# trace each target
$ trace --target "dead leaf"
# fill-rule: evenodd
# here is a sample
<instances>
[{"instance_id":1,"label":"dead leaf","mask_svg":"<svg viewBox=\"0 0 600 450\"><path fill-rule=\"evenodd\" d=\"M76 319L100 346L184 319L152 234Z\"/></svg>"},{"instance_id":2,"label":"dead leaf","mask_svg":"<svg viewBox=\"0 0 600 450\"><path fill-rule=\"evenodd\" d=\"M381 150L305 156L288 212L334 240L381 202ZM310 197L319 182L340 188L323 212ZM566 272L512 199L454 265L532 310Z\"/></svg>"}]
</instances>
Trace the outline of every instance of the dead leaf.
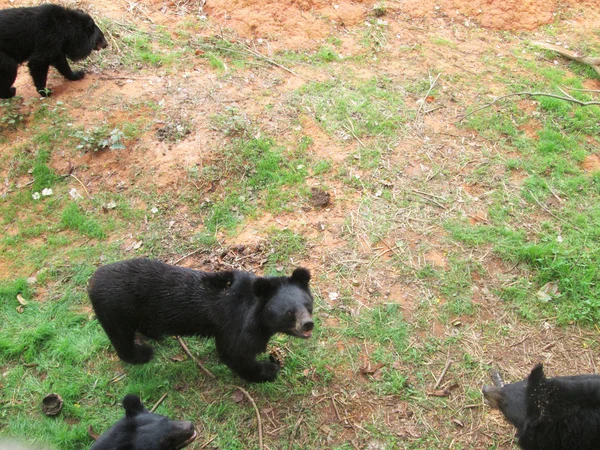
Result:
<instances>
[{"instance_id":1,"label":"dead leaf","mask_svg":"<svg viewBox=\"0 0 600 450\"><path fill-rule=\"evenodd\" d=\"M426 102L429 103L433 102L435 99L435 97L433 96L427 96L425 99Z\"/></svg>"},{"instance_id":2,"label":"dead leaf","mask_svg":"<svg viewBox=\"0 0 600 450\"><path fill-rule=\"evenodd\" d=\"M88 434L93 440L97 440L99 436L100 435L96 433L93 428L91 424L88 428Z\"/></svg>"},{"instance_id":3,"label":"dead leaf","mask_svg":"<svg viewBox=\"0 0 600 450\"><path fill-rule=\"evenodd\" d=\"M238 388L232 395L232 400L236 403L240 403L244 400L245 396L242 391L241 392Z\"/></svg>"},{"instance_id":4,"label":"dead leaf","mask_svg":"<svg viewBox=\"0 0 600 450\"><path fill-rule=\"evenodd\" d=\"M540 301L545 303L555 298L560 297L560 294L558 286L559 282L558 281L552 281L545 284L536 294L536 295Z\"/></svg>"},{"instance_id":5,"label":"dead leaf","mask_svg":"<svg viewBox=\"0 0 600 450\"><path fill-rule=\"evenodd\" d=\"M170 358L172 361L177 362L181 362L186 360L187 358L183 355L179 354Z\"/></svg>"},{"instance_id":6,"label":"dead leaf","mask_svg":"<svg viewBox=\"0 0 600 450\"><path fill-rule=\"evenodd\" d=\"M435 390L427 391L427 394L431 396L440 397L446 397L450 396L450 392L451 393L449 389L439 389Z\"/></svg>"},{"instance_id":7,"label":"dead leaf","mask_svg":"<svg viewBox=\"0 0 600 450\"><path fill-rule=\"evenodd\" d=\"M24 311L24 306L20 305L21 306L16 307L16 311L20 314L22 314Z\"/></svg>"},{"instance_id":8,"label":"dead leaf","mask_svg":"<svg viewBox=\"0 0 600 450\"><path fill-rule=\"evenodd\" d=\"M386 365L383 363L379 363L375 365L372 366L370 362L365 366L361 367L360 370L361 374L366 375L375 375L375 373L383 367Z\"/></svg>"},{"instance_id":9,"label":"dead leaf","mask_svg":"<svg viewBox=\"0 0 600 450\"><path fill-rule=\"evenodd\" d=\"M28 304L28 302L24 299L20 293L16 296L18 302L22 305L24 306Z\"/></svg>"}]
</instances>

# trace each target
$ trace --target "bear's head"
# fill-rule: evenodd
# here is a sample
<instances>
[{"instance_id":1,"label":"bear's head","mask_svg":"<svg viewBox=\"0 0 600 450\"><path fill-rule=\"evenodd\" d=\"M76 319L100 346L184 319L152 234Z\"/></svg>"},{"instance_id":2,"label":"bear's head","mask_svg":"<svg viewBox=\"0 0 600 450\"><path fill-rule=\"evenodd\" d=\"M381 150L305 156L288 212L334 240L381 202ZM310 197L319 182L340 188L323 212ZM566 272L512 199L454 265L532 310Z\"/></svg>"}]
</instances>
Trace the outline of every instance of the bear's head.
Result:
<instances>
[{"instance_id":1,"label":"bear's head","mask_svg":"<svg viewBox=\"0 0 600 450\"><path fill-rule=\"evenodd\" d=\"M73 61L79 61L88 57L93 50L100 50L109 46L104 35L91 16L80 10L74 10L68 9L68 26L66 30L65 48L64 48L66 56Z\"/></svg>"},{"instance_id":2,"label":"bear's head","mask_svg":"<svg viewBox=\"0 0 600 450\"><path fill-rule=\"evenodd\" d=\"M149 412L144 406L137 395L127 394L122 401L126 416L116 423L106 432L99 437L90 450L117 450L121 449L136 450L175 450L184 448L194 440L196 436L193 423L188 421L176 421L160 415Z\"/></svg>"},{"instance_id":3,"label":"bear's head","mask_svg":"<svg viewBox=\"0 0 600 450\"><path fill-rule=\"evenodd\" d=\"M283 333L306 339L311 338L314 325L312 317L313 303L313 298L309 288L310 272L304 268L296 268L290 277L257 278L253 283L254 292L260 303L260 309L263 323L272 334Z\"/></svg>"}]
</instances>

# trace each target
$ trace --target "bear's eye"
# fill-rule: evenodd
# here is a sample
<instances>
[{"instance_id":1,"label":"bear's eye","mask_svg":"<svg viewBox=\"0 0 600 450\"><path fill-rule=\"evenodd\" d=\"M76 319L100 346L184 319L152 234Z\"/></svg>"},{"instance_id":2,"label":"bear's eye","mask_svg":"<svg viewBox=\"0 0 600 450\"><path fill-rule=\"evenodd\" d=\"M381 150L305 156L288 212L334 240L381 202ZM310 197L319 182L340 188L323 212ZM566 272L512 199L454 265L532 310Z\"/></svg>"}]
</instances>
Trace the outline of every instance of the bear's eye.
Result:
<instances>
[{"instance_id":1,"label":"bear's eye","mask_svg":"<svg viewBox=\"0 0 600 450\"><path fill-rule=\"evenodd\" d=\"M288 309L287 314L291 316L294 315L294 311L293 310L289 310Z\"/></svg>"}]
</instances>

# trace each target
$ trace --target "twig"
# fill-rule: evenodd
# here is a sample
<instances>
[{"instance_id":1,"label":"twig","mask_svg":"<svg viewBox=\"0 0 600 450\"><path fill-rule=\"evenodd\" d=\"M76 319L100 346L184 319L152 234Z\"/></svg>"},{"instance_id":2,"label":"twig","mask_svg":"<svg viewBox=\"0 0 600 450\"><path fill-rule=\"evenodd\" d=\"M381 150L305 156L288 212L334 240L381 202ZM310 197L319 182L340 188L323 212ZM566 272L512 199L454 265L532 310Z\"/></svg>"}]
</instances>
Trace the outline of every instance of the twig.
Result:
<instances>
[{"instance_id":1,"label":"twig","mask_svg":"<svg viewBox=\"0 0 600 450\"><path fill-rule=\"evenodd\" d=\"M252 49L246 45L242 44L245 49L250 53L256 57L265 61L282 69L299 78L306 80L306 78L300 75L299 75L290 69L280 64L257 51Z\"/></svg>"},{"instance_id":2,"label":"twig","mask_svg":"<svg viewBox=\"0 0 600 450\"><path fill-rule=\"evenodd\" d=\"M259 449L263 450L263 444L262 423L260 413L256 404L254 400L247 391L243 388L239 386L233 386L236 388L240 390L249 400L253 406L255 410L257 418L258 425L259 439Z\"/></svg>"},{"instance_id":3,"label":"twig","mask_svg":"<svg viewBox=\"0 0 600 450\"><path fill-rule=\"evenodd\" d=\"M579 228L575 225L563 219L555 214L542 204L533 193L532 191L528 190L526 190L531 196L534 200L545 212L549 214L556 219L561 222L572 227L577 230L581 232L581 229Z\"/></svg>"},{"instance_id":4,"label":"twig","mask_svg":"<svg viewBox=\"0 0 600 450\"><path fill-rule=\"evenodd\" d=\"M197 367L203 371L206 375L213 379L216 379L215 375L203 366L201 362L194 357L185 343L180 336L175 336L178 341L180 345L189 358L195 363Z\"/></svg>"},{"instance_id":5,"label":"twig","mask_svg":"<svg viewBox=\"0 0 600 450\"><path fill-rule=\"evenodd\" d=\"M180 262L189 257L203 250L203 248L199 248L181 257L174 262L173 261L172 265L176 265Z\"/></svg>"},{"instance_id":6,"label":"twig","mask_svg":"<svg viewBox=\"0 0 600 450\"><path fill-rule=\"evenodd\" d=\"M536 46L544 48L544 49L553 51L559 54L568 59L588 65L591 67L600 75L600 57L588 57L584 56L582 57L578 56L574 53L566 50L558 46L541 42L533 42L532 44Z\"/></svg>"},{"instance_id":7,"label":"twig","mask_svg":"<svg viewBox=\"0 0 600 450\"><path fill-rule=\"evenodd\" d=\"M152 80L155 78L149 77L139 77L119 76L99 76L101 77L97 77L101 80Z\"/></svg>"},{"instance_id":8,"label":"twig","mask_svg":"<svg viewBox=\"0 0 600 450\"><path fill-rule=\"evenodd\" d=\"M427 92L423 98L420 104L419 108L417 112L418 117L420 113L429 96L429 95L435 86L442 72L440 72L432 81L430 75L430 86Z\"/></svg>"},{"instance_id":9,"label":"twig","mask_svg":"<svg viewBox=\"0 0 600 450\"><path fill-rule=\"evenodd\" d=\"M446 373L453 361L452 360L448 360L441 374L434 387L434 390L438 388L443 380L443 377L444 379Z\"/></svg>"},{"instance_id":10,"label":"twig","mask_svg":"<svg viewBox=\"0 0 600 450\"><path fill-rule=\"evenodd\" d=\"M300 416L296 422L294 426L293 430L290 437L290 441L289 445L288 450L291 450L292 448L294 439L297 431L300 425L303 420L303 416Z\"/></svg>"},{"instance_id":11,"label":"twig","mask_svg":"<svg viewBox=\"0 0 600 450\"><path fill-rule=\"evenodd\" d=\"M165 392L161 397L154 405L150 410L150 412L154 412L160 405L165 399L168 395L168 392Z\"/></svg>"},{"instance_id":12,"label":"twig","mask_svg":"<svg viewBox=\"0 0 600 450\"><path fill-rule=\"evenodd\" d=\"M543 96L567 101L575 103L581 106L600 105L599 101L584 102L574 98L562 90L560 91L566 94L565 97L553 94L541 92L521 92L510 94L504 95L497 98L491 102L484 105L464 115L456 122L460 123L466 118L479 111L489 107L493 105L499 101L506 98L517 96Z\"/></svg>"},{"instance_id":13,"label":"twig","mask_svg":"<svg viewBox=\"0 0 600 450\"><path fill-rule=\"evenodd\" d=\"M523 343L533 335L531 334L527 334L524 338L519 341L515 343L510 345L509 347L515 347Z\"/></svg>"},{"instance_id":14,"label":"twig","mask_svg":"<svg viewBox=\"0 0 600 450\"><path fill-rule=\"evenodd\" d=\"M335 400L333 396L331 398L332 404L336 413L336 415L338 419L339 422L342 422L341 415L340 417L339 411L335 402Z\"/></svg>"},{"instance_id":15,"label":"twig","mask_svg":"<svg viewBox=\"0 0 600 450\"><path fill-rule=\"evenodd\" d=\"M92 198L89 192L85 186L76 176L71 173L70 176L74 178L83 188L88 196L88 198Z\"/></svg>"},{"instance_id":16,"label":"twig","mask_svg":"<svg viewBox=\"0 0 600 450\"><path fill-rule=\"evenodd\" d=\"M213 441L219 436L217 435L214 436L200 446L200 449L204 449L205 448Z\"/></svg>"}]
</instances>

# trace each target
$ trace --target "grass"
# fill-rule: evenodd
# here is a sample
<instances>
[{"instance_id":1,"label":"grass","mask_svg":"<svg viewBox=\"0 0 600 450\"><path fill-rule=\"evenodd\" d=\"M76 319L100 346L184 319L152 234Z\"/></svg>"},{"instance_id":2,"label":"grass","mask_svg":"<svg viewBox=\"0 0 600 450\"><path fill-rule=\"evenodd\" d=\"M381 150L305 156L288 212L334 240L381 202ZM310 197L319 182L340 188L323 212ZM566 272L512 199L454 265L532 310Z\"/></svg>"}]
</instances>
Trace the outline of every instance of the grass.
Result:
<instances>
[{"instance_id":1,"label":"grass","mask_svg":"<svg viewBox=\"0 0 600 450\"><path fill-rule=\"evenodd\" d=\"M195 422L200 436L189 448L258 448L257 423L252 405L236 401L236 386L242 384L257 402L268 448L507 449L512 431L481 402L480 389L492 365L515 377L528 373L534 360L543 360L554 374L594 371L593 356L599 349L595 327L600 317L599 288L600 176L593 164L598 145L600 110L545 97L506 100L456 123L456 116L493 96L526 90L557 92L562 87L581 100L594 100L594 93L580 91L596 76L580 64L550 63L551 54L530 55L520 36L461 27L410 28L416 42L392 31L390 5L376 4L365 24L331 36L314 50L273 50L254 41L255 48L227 30L211 33L211 21L189 16L180 28L100 19L120 50L98 52L83 64L115 78L90 83L84 96L67 82L55 98L30 100L25 96L0 102L0 390L0 436L18 438L38 447L83 449L91 447L88 426L101 433L123 415L119 402L126 393L137 393L149 408L166 392L158 413ZM199 269L242 269L269 275L289 275L297 265L311 268L316 328L310 341L277 335L270 344L286 356L278 380L266 385L247 385L217 360L214 341L187 337L188 347L218 378L208 381L184 355L176 342L168 337L155 344L156 358L144 366L121 364L92 311L86 293L87 280L99 265L137 256L154 257ZM57 418L44 417L39 406L44 395L54 392L62 395L66 406ZM324 206L311 204L311 187L327 190L332 201ZM430 87L430 73L441 73L430 104L419 103ZM303 76L298 79L250 50L254 49ZM543 32L557 40L564 31L559 21ZM598 36L586 37L585 47L596 50ZM468 52L470 66L464 71L460 62ZM472 53L472 38L477 40L481 53Z\"/></svg>"}]
</instances>

